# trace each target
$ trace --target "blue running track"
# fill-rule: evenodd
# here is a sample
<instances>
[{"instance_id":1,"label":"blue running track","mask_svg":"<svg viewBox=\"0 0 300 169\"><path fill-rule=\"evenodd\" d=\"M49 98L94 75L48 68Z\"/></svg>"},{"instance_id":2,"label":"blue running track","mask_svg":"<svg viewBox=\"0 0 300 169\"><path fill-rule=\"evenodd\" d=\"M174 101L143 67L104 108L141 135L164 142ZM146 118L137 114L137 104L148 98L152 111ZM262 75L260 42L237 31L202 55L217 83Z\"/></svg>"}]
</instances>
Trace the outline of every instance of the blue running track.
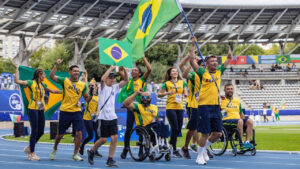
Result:
<instances>
[{"instance_id":1,"label":"blue running track","mask_svg":"<svg viewBox=\"0 0 300 169\"><path fill-rule=\"evenodd\" d=\"M248 153L234 157L228 152L224 155L219 157L215 157L204 166L200 166L195 163L196 156L197 155L191 152L192 160L187 160L182 158L178 159L172 158L170 162L166 162L163 157L162 161L150 162L148 158L143 162L135 162L129 156L124 160L120 159L122 148L118 147L115 158L121 169L158 169L162 168L167 169L181 169L186 168L190 169L197 168L226 169L300 169L300 153L277 153L257 152L256 156L252 156ZM76 162L72 161L73 147L72 145L67 145L59 144L56 160L52 161L49 159L49 155L52 149L53 144L37 144L36 149L37 155L41 157L41 161L38 162L34 161L29 161L23 151L24 147L28 145L28 143L21 142L7 141L0 138L0 169L22 169L26 168L33 169L64 169L73 168L77 169L94 168L100 169L107 168L105 165L108 153L108 147L103 147L98 150L105 156L102 158L95 158L95 162L94 166L90 166L86 159L85 155L83 156L84 160L83 162ZM12 133L12 130L0 130L0 135L7 135Z\"/></svg>"}]
</instances>

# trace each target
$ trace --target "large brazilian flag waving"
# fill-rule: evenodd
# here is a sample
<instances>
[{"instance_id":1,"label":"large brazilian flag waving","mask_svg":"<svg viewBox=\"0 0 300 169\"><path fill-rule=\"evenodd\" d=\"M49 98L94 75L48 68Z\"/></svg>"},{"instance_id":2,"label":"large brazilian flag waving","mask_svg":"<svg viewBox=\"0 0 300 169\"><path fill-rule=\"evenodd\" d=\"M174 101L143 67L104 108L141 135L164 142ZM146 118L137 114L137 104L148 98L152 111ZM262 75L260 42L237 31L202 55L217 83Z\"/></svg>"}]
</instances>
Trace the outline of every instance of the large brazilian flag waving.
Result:
<instances>
[{"instance_id":1,"label":"large brazilian flag waving","mask_svg":"<svg viewBox=\"0 0 300 169\"><path fill-rule=\"evenodd\" d=\"M182 8L178 1L174 0L141 0L134 14L126 35L125 41L129 41L132 45L132 53L134 62L143 57L144 52L149 44L150 44L152 40L160 29L167 23L181 12Z\"/></svg>"},{"instance_id":2,"label":"large brazilian flag waving","mask_svg":"<svg viewBox=\"0 0 300 169\"><path fill-rule=\"evenodd\" d=\"M63 98L63 94L55 94L49 93L48 100L49 101L45 103L45 117L46 119L50 119L51 117L59 107ZM35 70L35 69L23 66L19 66L19 79L22 80L30 80L33 78L33 74ZM28 104L30 100L30 89L26 86L21 85L20 88L21 93L23 102L24 109L24 114L28 114L27 110ZM46 87L56 90L62 90L62 86L56 83L50 79L49 74L50 76L50 71L45 71L46 76L43 82L48 86ZM67 72L56 72L56 75L62 77L69 77L69 73Z\"/></svg>"}]
</instances>

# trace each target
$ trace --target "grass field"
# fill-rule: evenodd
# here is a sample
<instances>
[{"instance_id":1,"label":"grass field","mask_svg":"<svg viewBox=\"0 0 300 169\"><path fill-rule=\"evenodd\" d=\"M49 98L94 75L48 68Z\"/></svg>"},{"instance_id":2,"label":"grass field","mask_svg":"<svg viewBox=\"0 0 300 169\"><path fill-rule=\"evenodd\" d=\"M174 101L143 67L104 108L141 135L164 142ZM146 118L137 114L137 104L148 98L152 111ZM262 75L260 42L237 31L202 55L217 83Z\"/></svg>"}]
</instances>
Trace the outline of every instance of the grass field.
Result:
<instances>
[{"instance_id":1,"label":"grass field","mask_svg":"<svg viewBox=\"0 0 300 169\"><path fill-rule=\"evenodd\" d=\"M255 127L256 133L257 150L274 150L295 151L300 151L300 125L289 125L287 126L261 126ZM182 130L183 137L178 138L177 147L182 147L183 146L185 141L185 137L187 130L183 129L185 130ZM24 137L16 138L12 136L7 136L6 139L25 141L29 141L29 137ZM65 135L64 139L62 139L61 143L71 143L73 142L73 138L69 135ZM49 142L54 143L54 140L49 140L50 137L49 134L45 134L40 140L40 142ZM123 145L123 142L118 142L118 145Z\"/></svg>"}]
</instances>

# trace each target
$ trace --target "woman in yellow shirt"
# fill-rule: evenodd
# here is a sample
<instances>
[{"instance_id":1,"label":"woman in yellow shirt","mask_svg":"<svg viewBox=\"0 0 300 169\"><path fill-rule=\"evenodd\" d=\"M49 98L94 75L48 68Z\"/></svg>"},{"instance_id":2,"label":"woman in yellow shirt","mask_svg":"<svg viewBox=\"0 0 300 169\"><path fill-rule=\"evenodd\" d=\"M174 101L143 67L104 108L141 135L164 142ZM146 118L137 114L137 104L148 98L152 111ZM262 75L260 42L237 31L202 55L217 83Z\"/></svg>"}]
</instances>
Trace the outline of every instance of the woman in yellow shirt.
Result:
<instances>
[{"instance_id":1,"label":"woman in yellow shirt","mask_svg":"<svg viewBox=\"0 0 300 169\"><path fill-rule=\"evenodd\" d=\"M171 67L166 72L162 87L158 94L158 97L163 97L167 95L168 95L168 97L166 107L166 115L167 117L172 130L170 144L172 145L173 149L173 156L176 157L180 158L182 157L178 150L176 148L177 138L181 130L183 122L183 115L184 111L183 102L183 96L185 97L187 96L187 92L186 90L187 86L186 82L182 80L179 76L178 71L176 67Z\"/></svg>"},{"instance_id":2,"label":"woman in yellow shirt","mask_svg":"<svg viewBox=\"0 0 300 169\"><path fill-rule=\"evenodd\" d=\"M86 102L86 105L83 117L85 128L87 132L88 136L88 137L85 138L80 147L79 152L82 156L84 153L84 148L87 143L91 140L93 139L93 137L95 132L95 135L94 144L100 137L97 131L98 127L99 124L97 120L98 106L98 101L99 97L98 96L98 92L96 92L96 93L89 102ZM93 79L92 79L89 85L89 91L98 91L98 88L95 80ZM95 156L102 157L102 156L97 150L95 153ZM85 72L85 76L87 82L87 75Z\"/></svg>"},{"instance_id":3,"label":"woman in yellow shirt","mask_svg":"<svg viewBox=\"0 0 300 169\"><path fill-rule=\"evenodd\" d=\"M29 160L35 161L39 161L40 159L35 153L35 145L44 133L45 121L45 117L44 113L45 103L44 99L45 95L45 91L47 91L53 93L62 93L62 91L57 90L53 90L47 87L46 84L42 83L45 77L45 75L44 71L40 69L36 69L34 72L33 79L24 81L23 80L19 80L19 77L18 66L16 66L15 83L16 83L20 85L24 85L28 87L30 91L30 98L28 106L28 118L30 123L31 129L31 134L29 144L29 146L25 147L24 150L25 154L27 155Z\"/></svg>"}]
</instances>

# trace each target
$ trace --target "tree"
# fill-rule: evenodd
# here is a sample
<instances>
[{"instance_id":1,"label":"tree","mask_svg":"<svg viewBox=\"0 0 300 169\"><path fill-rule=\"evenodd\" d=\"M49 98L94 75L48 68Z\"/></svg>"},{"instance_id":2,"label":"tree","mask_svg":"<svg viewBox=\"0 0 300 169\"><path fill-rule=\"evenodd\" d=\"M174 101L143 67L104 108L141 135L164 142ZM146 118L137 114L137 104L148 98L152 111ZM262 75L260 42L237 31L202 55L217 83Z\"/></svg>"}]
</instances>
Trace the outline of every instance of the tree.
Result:
<instances>
[{"instance_id":1,"label":"tree","mask_svg":"<svg viewBox=\"0 0 300 169\"><path fill-rule=\"evenodd\" d=\"M15 73L15 67L13 63L12 59L6 59L0 58L0 73L5 72L14 74L12 73Z\"/></svg>"},{"instance_id":2,"label":"tree","mask_svg":"<svg viewBox=\"0 0 300 169\"><path fill-rule=\"evenodd\" d=\"M241 55L263 55L264 53L264 52L263 48L255 44L253 45L252 45ZM245 49L249 46L248 44L246 45L239 45L236 47L234 55L238 55Z\"/></svg>"},{"instance_id":3,"label":"tree","mask_svg":"<svg viewBox=\"0 0 300 169\"><path fill-rule=\"evenodd\" d=\"M173 44L157 44L152 47L147 51L145 53L146 58L147 58L150 63L154 61L158 61L163 65L174 66L172 65L176 62L178 54L178 46ZM142 63L142 59L135 64L139 65Z\"/></svg>"},{"instance_id":4,"label":"tree","mask_svg":"<svg viewBox=\"0 0 300 169\"><path fill-rule=\"evenodd\" d=\"M30 66L33 68L39 68L40 64L42 60L43 55L48 51L50 50L49 48L45 47L40 47L42 48L38 48L40 49L32 53L34 54L30 57Z\"/></svg>"},{"instance_id":5,"label":"tree","mask_svg":"<svg viewBox=\"0 0 300 169\"><path fill-rule=\"evenodd\" d=\"M278 55L279 53L279 46L275 44L272 44L272 47L264 51L264 54L267 55Z\"/></svg>"},{"instance_id":6,"label":"tree","mask_svg":"<svg viewBox=\"0 0 300 169\"><path fill-rule=\"evenodd\" d=\"M153 81L156 83L161 83L163 79L163 77L164 77L167 70L170 66L164 65L159 61L154 61L150 63L151 65L151 70L152 70L150 75L149 76L147 80L148 82ZM145 66L140 66L143 72L147 71Z\"/></svg>"},{"instance_id":7,"label":"tree","mask_svg":"<svg viewBox=\"0 0 300 169\"><path fill-rule=\"evenodd\" d=\"M68 71L69 65L68 63L69 59L69 54L64 43L57 43L55 47L49 50L48 50L43 54L42 59L39 65L39 68L46 70L51 70L55 64L57 59L63 59L63 64L58 67L58 71Z\"/></svg>"},{"instance_id":8,"label":"tree","mask_svg":"<svg viewBox=\"0 0 300 169\"><path fill-rule=\"evenodd\" d=\"M227 55L228 53L228 49L229 49L228 45L224 44L208 44L204 45L201 49L201 52L203 56L207 56L212 55L220 56Z\"/></svg>"}]
</instances>

